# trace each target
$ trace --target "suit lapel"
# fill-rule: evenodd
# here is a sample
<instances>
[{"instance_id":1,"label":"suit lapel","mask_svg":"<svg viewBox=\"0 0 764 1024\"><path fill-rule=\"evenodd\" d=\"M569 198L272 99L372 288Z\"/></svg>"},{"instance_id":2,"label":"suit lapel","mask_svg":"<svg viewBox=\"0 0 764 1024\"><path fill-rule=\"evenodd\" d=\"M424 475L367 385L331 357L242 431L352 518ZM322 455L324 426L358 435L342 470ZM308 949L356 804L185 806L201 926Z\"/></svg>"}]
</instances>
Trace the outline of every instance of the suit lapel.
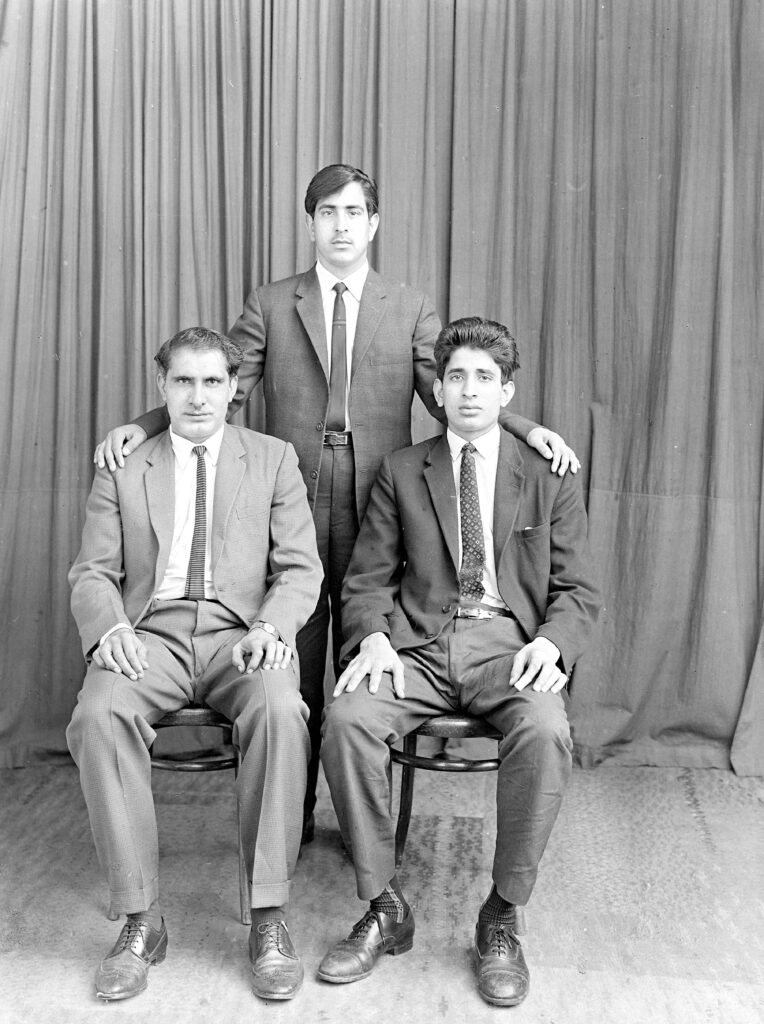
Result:
<instances>
[{"instance_id":1,"label":"suit lapel","mask_svg":"<svg viewBox=\"0 0 764 1024\"><path fill-rule=\"evenodd\" d=\"M386 290L380 276L373 270L369 268L361 299L353 347L351 367L351 381L367 352L370 346L384 313L385 307Z\"/></svg>"},{"instance_id":2,"label":"suit lapel","mask_svg":"<svg viewBox=\"0 0 764 1024\"><path fill-rule=\"evenodd\" d=\"M213 509L213 520L211 536L211 556L213 571L222 553L226 530L231 512L246 471L245 449L235 432L226 425L223 441L221 445L216 474Z\"/></svg>"},{"instance_id":3,"label":"suit lapel","mask_svg":"<svg viewBox=\"0 0 764 1024\"><path fill-rule=\"evenodd\" d=\"M455 568L458 570L459 558L458 521L457 500L453 472L453 466L449 447L444 434L429 451L425 462L424 477L431 496L431 500Z\"/></svg>"},{"instance_id":4,"label":"suit lapel","mask_svg":"<svg viewBox=\"0 0 764 1024\"><path fill-rule=\"evenodd\" d=\"M149 520L158 542L158 553L156 562L155 589L159 586L165 575L174 533L174 481L175 475L174 454L167 430L160 437L155 445L145 457L147 465L144 479Z\"/></svg>"},{"instance_id":5,"label":"suit lapel","mask_svg":"<svg viewBox=\"0 0 764 1024\"><path fill-rule=\"evenodd\" d=\"M502 555L512 532L517 516L525 478L521 456L515 439L502 428L497 471L494 502L493 529L495 561L498 574Z\"/></svg>"},{"instance_id":6,"label":"suit lapel","mask_svg":"<svg viewBox=\"0 0 764 1024\"><path fill-rule=\"evenodd\" d=\"M317 275L314 267L300 277L296 290L296 309L311 343L323 369L327 382L329 381L328 350L328 341L326 337L326 330L322 297Z\"/></svg>"}]
</instances>

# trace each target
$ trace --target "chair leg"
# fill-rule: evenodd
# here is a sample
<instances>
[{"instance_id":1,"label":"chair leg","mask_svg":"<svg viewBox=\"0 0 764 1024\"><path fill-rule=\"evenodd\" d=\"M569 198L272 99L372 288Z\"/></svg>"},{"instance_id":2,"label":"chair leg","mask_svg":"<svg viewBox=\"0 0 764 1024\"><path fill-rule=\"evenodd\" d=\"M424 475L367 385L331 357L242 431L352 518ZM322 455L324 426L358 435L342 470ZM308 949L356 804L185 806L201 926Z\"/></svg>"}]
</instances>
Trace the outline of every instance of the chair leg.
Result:
<instances>
[{"instance_id":1,"label":"chair leg","mask_svg":"<svg viewBox=\"0 0 764 1024\"><path fill-rule=\"evenodd\" d=\"M413 801L414 781L414 769L407 765L403 765L402 768L399 813L395 836L395 865L397 870L401 865L409 828ZM403 744L404 752L410 755L416 755L417 747L417 738L416 733L411 733L404 737Z\"/></svg>"},{"instance_id":2,"label":"chair leg","mask_svg":"<svg viewBox=\"0 0 764 1024\"><path fill-rule=\"evenodd\" d=\"M237 810L237 838L239 873L240 903L240 914L242 925L251 926L251 896L250 883L247 871L243 848L241 829L241 819L238 798L236 802ZM241 754L237 747L236 751L237 763L234 776L237 777L241 762Z\"/></svg>"}]
</instances>

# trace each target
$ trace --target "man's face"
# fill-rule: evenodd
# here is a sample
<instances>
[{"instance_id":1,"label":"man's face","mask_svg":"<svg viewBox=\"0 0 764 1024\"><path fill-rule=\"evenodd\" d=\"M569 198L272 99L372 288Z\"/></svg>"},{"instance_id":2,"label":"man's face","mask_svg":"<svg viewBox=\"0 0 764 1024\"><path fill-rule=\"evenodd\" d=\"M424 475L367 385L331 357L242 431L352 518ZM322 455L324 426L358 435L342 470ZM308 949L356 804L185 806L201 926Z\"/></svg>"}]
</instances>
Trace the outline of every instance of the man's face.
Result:
<instances>
[{"instance_id":1,"label":"man's face","mask_svg":"<svg viewBox=\"0 0 764 1024\"><path fill-rule=\"evenodd\" d=\"M214 350L193 350L189 348L180 348L173 355L166 376L159 375L157 381L160 392L166 404L173 432L195 443L202 443L215 433L225 422L229 402L236 392L237 377L229 378L225 360L221 352Z\"/></svg>"},{"instance_id":2,"label":"man's face","mask_svg":"<svg viewBox=\"0 0 764 1024\"><path fill-rule=\"evenodd\" d=\"M443 380L436 379L433 386L434 395L438 405L444 408L450 429L466 440L473 440L489 431L497 422L501 409L509 403L514 393L513 382L502 384L500 367L488 353L467 347L461 347L453 351L444 372Z\"/></svg>"},{"instance_id":3,"label":"man's face","mask_svg":"<svg viewBox=\"0 0 764 1024\"><path fill-rule=\"evenodd\" d=\"M306 214L306 222L309 235L316 248L317 257L324 267L341 280L362 266L367 257L367 249L376 232L379 220L378 214L369 217L362 188L358 182L351 182L338 192L319 200L312 218Z\"/></svg>"}]
</instances>

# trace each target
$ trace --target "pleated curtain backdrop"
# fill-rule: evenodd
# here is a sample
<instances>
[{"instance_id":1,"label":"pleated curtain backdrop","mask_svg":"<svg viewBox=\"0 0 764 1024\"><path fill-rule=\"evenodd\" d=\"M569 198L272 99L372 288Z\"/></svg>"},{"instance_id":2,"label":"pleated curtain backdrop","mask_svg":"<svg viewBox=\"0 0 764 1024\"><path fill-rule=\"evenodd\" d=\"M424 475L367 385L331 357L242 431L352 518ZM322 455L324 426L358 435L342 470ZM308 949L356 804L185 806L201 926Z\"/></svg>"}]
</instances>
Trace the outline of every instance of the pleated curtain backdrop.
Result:
<instances>
[{"instance_id":1,"label":"pleated curtain backdrop","mask_svg":"<svg viewBox=\"0 0 764 1024\"><path fill-rule=\"evenodd\" d=\"M6 456L0 514L0 764L15 765L65 752L64 731L85 670L68 604L67 571L77 551L95 444L107 430L157 403L152 358L160 343L180 328L200 323L223 331L236 319L249 287L311 265L301 199L314 170L335 160L357 164L378 178L382 223L371 256L376 268L431 293L443 319L480 313L508 323L520 342L517 409L561 431L583 457L592 542L606 597L598 643L578 667L571 706L578 757L585 763L715 766L752 774L764 771L764 704L762 462L764 447L763 265L764 169L764 15L758 2L648 3L545 0L5 0L0 3L0 316L3 362L1 411ZM433 433L433 424L417 403L415 437ZM257 394L244 417L251 427L263 423Z\"/></svg>"}]
</instances>

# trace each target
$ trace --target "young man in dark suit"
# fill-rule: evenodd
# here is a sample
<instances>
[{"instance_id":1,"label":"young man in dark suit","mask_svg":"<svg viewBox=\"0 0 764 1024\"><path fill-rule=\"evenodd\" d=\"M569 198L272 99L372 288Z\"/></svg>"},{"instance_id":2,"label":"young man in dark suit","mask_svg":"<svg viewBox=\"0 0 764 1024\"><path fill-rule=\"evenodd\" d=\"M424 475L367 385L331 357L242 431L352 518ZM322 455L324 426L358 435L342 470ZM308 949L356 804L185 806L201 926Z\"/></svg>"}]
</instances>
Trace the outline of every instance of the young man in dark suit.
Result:
<instances>
[{"instance_id":1,"label":"young man in dark suit","mask_svg":"<svg viewBox=\"0 0 764 1024\"><path fill-rule=\"evenodd\" d=\"M497 789L497 830L492 889L479 912L475 940L479 992L496 1006L518 1004L528 992L529 976L515 928L516 906L526 904L571 771L571 742L562 692L572 668L590 638L600 605L587 545L587 522L580 488L572 475L553 476L538 453L499 428L500 415L514 395L513 375L518 366L516 344L502 324L469 317L444 328L433 350L438 372L433 396L448 418L447 434L384 457L343 587L344 669L324 718L322 758L343 838L353 857L359 898L371 901L367 913L322 960L318 977L339 984L367 977L381 954L406 952L413 944L414 918L395 875L394 838L390 809L389 746L428 718L458 708L486 718L502 733Z\"/></svg>"},{"instance_id":2,"label":"young man in dark suit","mask_svg":"<svg viewBox=\"0 0 764 1024\"><path fill-rule=\"evenodd\" d=\"M342 583L381 457L411 443L411 405L415 391L433 416L444 421L431 389L436 375L432 348L442 325L429 298L413 288L381 277L368 264L368 250L379 226L377 184L360 169L339 163L320 169L308 185L304 203L307 230L315 247L316 263L307 272L253 289L229 335L242 348L244 356L229 414L241 407L261 379L263 383L267 433L294 444L313 513L325 577L317 607L297 639L303 697L310 709L311 757L305 803L304 841L312 838L326 659L330 618L336 676L341 643L340 596ZM167 427L166 416L160 408L138 418L136 423L114 429L96 451L96 463L114 468L147 437ZM536 447L560 474L577 468L578 460L559 435L508 412L501 425Z\"/></svg>"}]
</instances>

